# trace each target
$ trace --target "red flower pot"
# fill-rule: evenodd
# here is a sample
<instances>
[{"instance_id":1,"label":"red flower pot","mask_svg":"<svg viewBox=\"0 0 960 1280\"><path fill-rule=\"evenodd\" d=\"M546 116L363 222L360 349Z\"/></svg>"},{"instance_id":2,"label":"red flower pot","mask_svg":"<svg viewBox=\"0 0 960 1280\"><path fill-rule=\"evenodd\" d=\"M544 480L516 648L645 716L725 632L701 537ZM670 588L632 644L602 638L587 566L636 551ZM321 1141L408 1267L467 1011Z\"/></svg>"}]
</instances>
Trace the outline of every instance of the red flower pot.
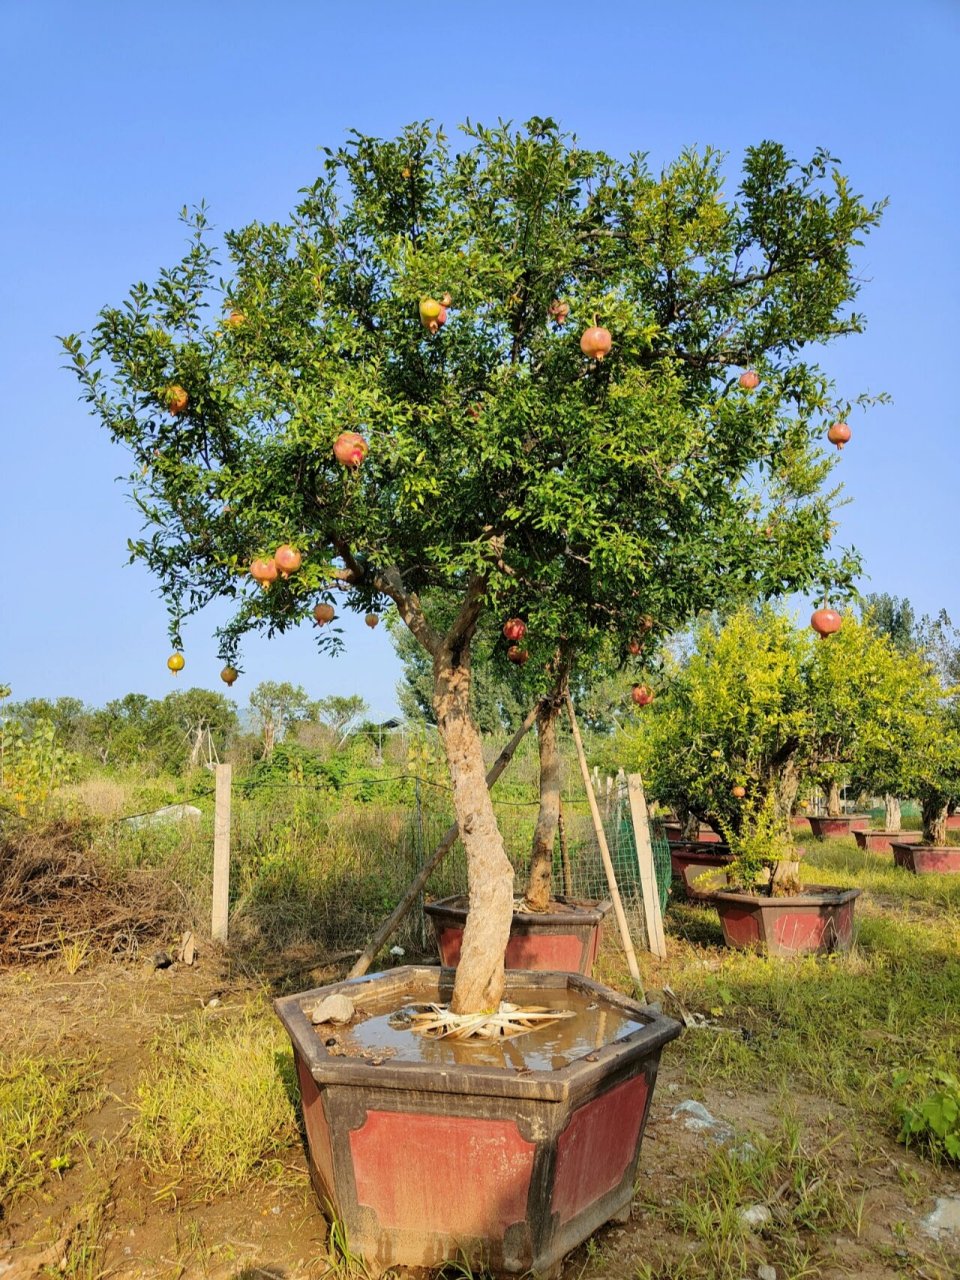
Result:
<instances>
[{"instance_id":1,"label":"red flower pot","mask_svg":"<svg viewBox=\"0 0 960 1280\"><path fill-rule=\"evenodd\" d=\"M921 833L917 832L874 830L856 830L853 834L858 847L863 850L877 852L890 852L892 848L892 843L897 841L906 844L919 842Z\"/></svg>"},{"instance_id":2,"label":"red flower pot","mask_svg":"<svg viewBox=\"0 0 960 1280\"><path fill-rule=\"evenodd\" d=\"M690 843L723 843L721 836L711 828L701 824L696 840ZM680 842L684 841L683 832L683 826L676 822L665 822L664 827L664 834L669 842Z\"/></svg>"},{"instance_id":3,"label":"red flower pot","mask_svg":"<svg viewBox=\"0 0 960 1280\"><path fill-rule=\"evenodd\" d=\"M937 847L910 843L899 840L892 843L895 864L915 874L929 874L940 873L953 874L960 873L960 847L954 846Z\"/></svg>"},{"instance_id":4,"label":"red flower pot","mask_svg":"<svg viewBox=\"0 0 960 1280\"><path fill-rule=\"evenodd\" d=\"M816 816L810 815L808 819L813 836L820 839L830 837L847 837L856 830L868 830L871 822L870 814L864 815Z\"/></svg>"},{"instance_id":5,"label":"red flower pot","mask_svg":"<svg viewBox=\"0 0 960 1280\"><path fill-rule=\"evenodd\" d=\"M515 970L560 971L590 975L600 946L603 921L612 904L608 898L598 903L561 899L556 899L558 910L545 913L515 912L512 918L510 935L505 954L506 968ZM433 925L442 965L453 968L458 964L468 907L467 899L461 895L426 904L424 910Z\"/></svg>"},{"instance_id":6,"label":"red flower pot","mask_svg":"<svg viewBox=\"0 0 960 1280\"><path fill-rule=\"evenodd\" d=\"M707 871L724 869L734 858L725 844L705 844L681 841L670 843L671 868L674 876L681 880L686 898L696 901L710 901L714 890L696 884L697 878Z\"/></svg>"},{"instance_id":7,"label":"red flower pot","mask_svg":"<svg viewBox=\"0 0 960 1280\"><path fill-rule=\"evenodd\" d=\"M797 895L774 897L723 890L716 891L713 900L719 914L725 942L728 946L760 948L770 955L787 956L804 953L824 953L839 950L848 950L852 942L855 899L859 896L861 889L835 889L824 886L810 886Z\"/></svg>"},{"instance_id":8,"label":"red flower pot","mask_svg":"<svg viewBox=\"0 0 960 1280\"><path fill-rule=\"evenodd\" d=\"M583 977L557 973L508 973L507 999L519 1003L568 1003L592 1012L578 1047L539 1066L521 1042L541 1033L478 1047L423 1040L421 1050L401 1048L389 1059L330 1053L330 1027L314 1028L306 1011L327 993L344 992L372 1018L409 1005L449 1000L454 974L449 970L409 967L278 999L274 1005L290 1036L299 1078L311 1177L322 1206L342 1224L352 1247L374 1275L389 1267L436 1267L448 1260L500 1272L558 1276L563 1256L612 1218L625 1221L629 1215L641 1143L663 1045L680 1033L679 1024ZM569 1044L577 1043L579 1017L556 1026L571 1028Z\"/></svg>"}]
</instances>

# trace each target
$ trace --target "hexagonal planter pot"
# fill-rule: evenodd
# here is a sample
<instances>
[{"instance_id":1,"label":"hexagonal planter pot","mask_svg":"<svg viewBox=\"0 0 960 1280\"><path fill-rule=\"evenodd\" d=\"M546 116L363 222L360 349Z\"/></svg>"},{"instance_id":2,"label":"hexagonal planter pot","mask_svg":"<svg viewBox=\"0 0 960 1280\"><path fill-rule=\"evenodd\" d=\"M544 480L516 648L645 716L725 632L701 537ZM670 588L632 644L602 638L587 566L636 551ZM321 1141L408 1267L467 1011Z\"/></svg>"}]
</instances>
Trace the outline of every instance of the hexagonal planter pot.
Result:
<instances>
[{"instance_id":1,"label":"hexagonal planter pot","mask_svg":"<svg viewBox=\"0 0 960 1280\"><path fill-rule=\"evenodd\" d=\"M900 840L892 842L892 846L895 864L915 874L960 874L960 846L931 846L909 843Z\"/></svg>"},{"instance_id":2,"label":"hexagonal planter pot","mask_svg":"<svg viewBox=\"0 0 960 1280\"><path fill-rule=\"evenodd\" d=\"M946 826L948 830L960 830L960 812L959 812L946 816Z\"/></svg>"},{"instance_id":3,"label":"hexagonal planter pot","mask_svg":"<svg viewBox=\"0 0 960 1280\"><path fill-rule=\"evenodd\" d=\"M771 955L782 956L849 950L852 942L855 900L862 891L858 888L842 890L824 886L808 886L801 894L774 897L723 890L714 892L713 901L719 914L725 942L729 946L759 948Z\"/></svg>"},{"instance_id":4,"label":"hexagonal planter pot","mask_svg":"<svg viewBox=\"0 0 960 1280\"><path fill-rule=\"evenodd\" d=\"M311 1177L322 1206L344 1226L350 1246L374 1276L390 1266L435 1267L450 1259L499 1272L556 1276L564 1255L612 1218L627 1220L641 1143L663 1045L679 1034L680 1024L576 974L508 972L507 1000L578 1008L578 1017L508 1040L475 1046L424 1039L409 1031L390 1030L389 1014L412 1005L449 999L454 971L408 967L278 999L274 1005L290 1036L299 1077ZM307 1010L333 991L346 993L367 1018L338 1032L312 1026Z\"/></svg>"},{"instance_id":5,"label":"hexagonal planter pot","mask_svg":"<svg viewBox=\"0 0 960 1280\"><path fill-rule=\"evenodd\" d=\"M670 856L673 875L681 881L685 897L694 901L708 901L712 899L713 890L696 884L697 877L710 870L722 870L734 860L726 844L705 844L681 841L670 843Z\"/></svg>"},{"instance_id":6,"label":"hexagonal planter pot","mask_svg":"<svg viewBox=\"0 0 960 1280\"><path fill-rule=\"evenodd\" d=\"M506 967L511 970L560 971L590 975L600 946L603 921L612 904L608 898L598 903L561 898L555 899L561 910L543 913L515 912L512 918L510 935L505 954ZM442 965L453 968L458 964L468 907L467 899L461 895L426 904L424 910L433 926Z\"/></svg>"},{"instance_id":7,"label":"hexagonal planter pot","mask_svg":"<svg viewBox=\"0 0 960 1280\"><path fill-rule=\"evenodd\" d=\"M847 837L855 830L869 830L871 820L870 815L809 816L808 819L813 836L819 839L830 837Z\"/></svg>"},{"instance_id":8,"label":"hexagonal planter pot","mask_svg":"<svg viewBox=\"0 0 960 1280\"><path fill-rule=\"evenodd\" d=\"M918 843L921 837L921 832L873 830L857 830L853 832L858 848L867 851L887 853L891 851L893 842L908 844Z\"/></svg>"}]
</instances>

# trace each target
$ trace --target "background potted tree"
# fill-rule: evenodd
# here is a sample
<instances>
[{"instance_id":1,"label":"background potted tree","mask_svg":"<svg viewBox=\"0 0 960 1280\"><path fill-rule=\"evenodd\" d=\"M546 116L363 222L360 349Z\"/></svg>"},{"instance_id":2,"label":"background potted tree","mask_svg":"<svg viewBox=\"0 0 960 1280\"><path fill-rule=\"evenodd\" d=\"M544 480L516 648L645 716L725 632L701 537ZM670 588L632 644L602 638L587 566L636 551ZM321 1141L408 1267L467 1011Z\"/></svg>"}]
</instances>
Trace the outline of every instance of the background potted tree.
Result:
<instances>
[{"instance_id":1,"label":"background potted tree","mask_svg":"<svg viewBox=\"0 0 960 1280\"><path fill-rule=\"evenodd\" d=\"M723 197L719 155L688 152L656 178L637 156L624 163L581 147L547 119L521 129L469 127L461 151L423 124L388 142L358 135L333 154L286 223L254 224L226 235L227 279L222 282L203 209L190 218L191 242L182 261L101 314L89 341L69 335L64 344L91 408L132 455L131 485L148 528L130 547L159 576L179 653L182 619L218 599L236 608L220 631L222 660L239 673L241 637L253 628L275 633L316 618L321 650L342 648L337 609L377 615L390 603L432 661L434 711L467 860L470 909L454 981L437 971L395 970L351 983L350 994L370 1015L430 1000L442 1028L500 1034L516 1020L501 1000L537 989L571 1013L602 1002L614 1041L543 1069L505 1057L495 1065L459 1064L406 1030L400 1038L411 1059L380 1066L311 1026L305 1012L331 992L300 993L280 1005L296 1051L314 1179L361 1253L375 1263L433 1264L462 1251L502 1269L553 1271L563 1253L611 1216L627 1210L659 1052L677 1025L570 975L505 974L504 957L513 911L513 873L496 821L470 701L473 640L483 615L526 619L530 668L546 668L573 637L572 663L589 664L606 643L627 644L646 614L668 631L742 587L770 594L851 578L855 560L826 565L831 496L821 490L833 461L818 450L834 403L826 377L796 354L806 346L861 329L851 252L881 215L854 196L825 151L801 167L772 142L748 150L736 196ZM445 602L445 617L430 615L431 594Z\"/></svg>"},{"instance_id":2,"label":"background potted tree","mask_svg":"<svg viewBox=\"0 0 960 1280\"><path fill-rule=\"evenodd\" d=\"M918 691L926 696L926 712L919 724L919 731L910 743L906 781L910 793L921 801L922 830L919 843L893 839L891 844L896 864L913 873L960 873L960 846L948 844L948 821L950 810L960 796L960 711L954 691L944 692L937 682L930 681Z\"/></svg>"}]
</instances>

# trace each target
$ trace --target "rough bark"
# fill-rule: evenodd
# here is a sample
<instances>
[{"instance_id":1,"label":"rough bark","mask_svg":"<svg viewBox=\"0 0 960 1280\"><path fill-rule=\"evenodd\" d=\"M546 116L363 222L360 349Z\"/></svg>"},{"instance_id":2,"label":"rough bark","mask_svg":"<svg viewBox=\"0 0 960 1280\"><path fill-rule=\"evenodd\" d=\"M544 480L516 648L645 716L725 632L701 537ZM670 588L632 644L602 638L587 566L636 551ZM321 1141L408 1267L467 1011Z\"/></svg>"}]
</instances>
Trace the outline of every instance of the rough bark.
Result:
<instances>
[{"instance_id":1,"label":"rough bark","mask_svg":"<svg viewBox=\"0 0 960 1280\"><path fill-rule=\"evenodd\" d=\"M946 821L948 813L948 807L939 796L924 798L922 802L922 819L923 825L922 844L938 847L947 846L947 832Z\"/></svg>"},{"instance_id":2,"label":"rough bark","mask_svg":"<svg viewBox=\"0 0 960 1280\"><path fill-rule=\"evenodd\" d=\"M699 815L691 811L687 811L686 815L677 814L681 821L682 826L681 833L681 839L689 841L697 841L699 836L700 824L700 819Z\"/></svg>"},{"instance_id":3,"label":"rough bark","mask_svg":"<svg viewBox=\"0 0 960 1280\"><path fill-rule=\"evenodd\" d=\"M486 780L481 738L469 711L470 675L469 645L452 633L440 645L434 658L434 710L449 769L455 814L466 853L470 904L451 1004L452 1012L463 1014L496 1009L502 1000L504 988L504 958L513 912L513 869L503 845Z\"/></svg>"},{"instance_id":4,"label":"rough bark","mask_svg":"<svg viewBox=\"0 0 960 1280\"><path fill-rule=\"evenodd\" d=\"M827 798L827 812L828 816L833 817L840 816L841 811L840 806L840 789L838 784L835 780L831 780L829 787L825 789Z\"/></svg>"},{"instance_id":5,"label":"rough bark","mask_svg":"<svg viewBox=\"0 0 960 1280\"><path fill-rule=\"evenodd\" d=\"M800 779L795 761L791 759L783 763L774 785L776 810L779 817L787 820L793 811L799 789Z\"/></svg>"},{"instance_id":6,"label":"rough bark","mask_svg":"<svg viewBox=\"0 0 960 1280\"><path fill-rule=\"evenodd\" d=\"M557 741L557 724L560 708L554 699L545 699L540 705L537 718L537 729L539 753L539 767L540 806L532 844L531 858L525 896L526 903L533 911L546 911L552 896L552 876L554 847L559 822L561 781L560 772L560 758Z\"/></svg>"},{"instance_id":7,"label":"rough bark","mask_svg":"<svg viewBox=\"0 0 960 1280\"><path fill-rule=\"evenodd\" d=\"M884 830L899 832L901 828L901 806L899 797L887 793L884 798L885 811L884 824Z\"/></svg>"}]
</instances>

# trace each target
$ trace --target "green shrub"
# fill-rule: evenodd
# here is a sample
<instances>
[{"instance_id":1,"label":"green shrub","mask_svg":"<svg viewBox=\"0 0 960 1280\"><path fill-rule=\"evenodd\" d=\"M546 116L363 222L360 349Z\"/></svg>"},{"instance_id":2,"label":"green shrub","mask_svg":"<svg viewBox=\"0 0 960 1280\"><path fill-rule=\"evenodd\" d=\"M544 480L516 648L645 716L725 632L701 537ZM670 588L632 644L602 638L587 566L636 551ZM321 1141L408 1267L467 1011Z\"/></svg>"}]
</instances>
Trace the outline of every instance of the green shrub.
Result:
<instances>
[{"instance_id":1,"label":"green shrub","mask_svg":"<svg viewBox=\"0 0 960 1280\"><path fill-rule=\"evenodd\" d=\"M934 1155L960 1163L960 1078L945 1070L919 1072L901 1071L894 1077L894 1087L905 1096L898 1104L901 1126L899 1138L908 1145L918 1144Z\"/></svg>"}]
</instances>

